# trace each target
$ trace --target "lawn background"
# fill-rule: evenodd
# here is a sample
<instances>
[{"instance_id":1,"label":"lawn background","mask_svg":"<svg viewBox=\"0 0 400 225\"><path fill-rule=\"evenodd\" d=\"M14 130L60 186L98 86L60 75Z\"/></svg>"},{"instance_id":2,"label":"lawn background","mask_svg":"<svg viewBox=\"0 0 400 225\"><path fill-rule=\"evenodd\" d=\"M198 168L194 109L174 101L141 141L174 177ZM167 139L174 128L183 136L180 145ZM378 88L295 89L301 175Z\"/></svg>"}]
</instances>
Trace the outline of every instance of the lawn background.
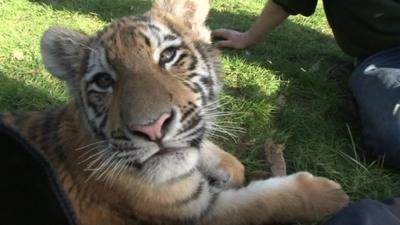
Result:
<instances>
[{"instance_id":1,"label":"lawn background","mask_svg":"<svg viewBox=\"0 0 400 225\"><path fill-rule=\"evenodd\" d=\"M318 175L325 176L340 182L354 201L366 197L378 199L400 194L400 173L380 168L380 163L367 160L359 144L359 121L351 109L347 84L351 66L352 59L342 53L336 44L326 20L321 3L312 17L293 16L261 43L246 50L224 50L223 58L225 90L221 97L223 104L222 110L230 115L220 119L220 124L237 136L232 138L222 133L216 134L225 138L216 138L217 142L236 155L245 163L248 171L267 169L263 151L263 145L266 138L271 138L275 141L286 145L285 153L289 172L306 170ZM117 17L142 13L150 7L151 1L129 0L0 0L0 110L38 110L67 102L67 94L62 83L48 74L45 70L40 56L39 41L42 34L50 25L62 25L92 33ZM264 0L213 0L208 24L212 28L226 27L244 30L250 26L264 5ZM237 131L238 127L242 128L243 132Z\"/></svg>"}]
</instances>

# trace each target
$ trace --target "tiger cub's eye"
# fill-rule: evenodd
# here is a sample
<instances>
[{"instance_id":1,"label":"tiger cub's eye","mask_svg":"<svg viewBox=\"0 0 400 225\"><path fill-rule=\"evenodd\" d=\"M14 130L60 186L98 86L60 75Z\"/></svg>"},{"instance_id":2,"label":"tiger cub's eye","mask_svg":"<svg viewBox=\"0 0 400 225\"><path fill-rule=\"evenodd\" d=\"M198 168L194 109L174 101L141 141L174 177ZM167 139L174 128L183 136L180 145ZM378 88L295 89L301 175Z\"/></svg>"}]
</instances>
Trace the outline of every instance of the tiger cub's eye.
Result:
<instances>
[{"instance_id":1,"label":"tiger cub's eye","mask_svg":"<svg viewBox=\"0 0 400 225\"><path fill-rule=\"evenodd\" d=\"M175 47L168 47L170 48L166 48L160 55L159 63L162 65L163 65L171 61L175 58L177 50L177 48Z\"/></svg>"},{"instance_id":2,"label":"tiger cub's eye","mask_svg":"<svg viewBox=\"0 0 400 225\"><path fill-rule=\"evenodd\" d=\"M93 80L99 88L106 89L114 85L114 81L110 74L106 73L99 73L94 76L94 80Z\"/></svg>"}]
</instances>

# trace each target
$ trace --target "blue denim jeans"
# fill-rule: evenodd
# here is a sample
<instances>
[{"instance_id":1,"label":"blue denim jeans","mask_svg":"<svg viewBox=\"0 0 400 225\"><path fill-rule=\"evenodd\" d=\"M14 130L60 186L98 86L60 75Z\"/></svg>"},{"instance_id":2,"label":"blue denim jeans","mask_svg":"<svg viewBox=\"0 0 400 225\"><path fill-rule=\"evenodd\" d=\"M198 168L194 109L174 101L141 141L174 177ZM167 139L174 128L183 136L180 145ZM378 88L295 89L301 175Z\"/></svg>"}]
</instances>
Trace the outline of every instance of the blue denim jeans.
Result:
<instances>
[{"instance_id":1,"label":"blue denim jeans","mask_svg":"<svg viewBox=\"0 0 400 225\"><path fill-rule=\"evenodd\" d=\"M350 87L358 107L359 116L361 120L363 149L382 159L385 164L392 167L400 168L400 47L398 47L377 53L361 61L352 74L350 81Z\"/></svg>"},{"instance_id":2,"label":"blue denim jeans","mask_svg":"<svg viewBox=\"0 0 400 225\"><path fill-rule=\"evenodd\" d=\"M362 200L352 204L347 207L343 209L337 214L330 218L324 225L400 225L400 198L394 198L390 199L387 199L381 202L373 200L367 199Z\"/></svg>"}]
</instances>

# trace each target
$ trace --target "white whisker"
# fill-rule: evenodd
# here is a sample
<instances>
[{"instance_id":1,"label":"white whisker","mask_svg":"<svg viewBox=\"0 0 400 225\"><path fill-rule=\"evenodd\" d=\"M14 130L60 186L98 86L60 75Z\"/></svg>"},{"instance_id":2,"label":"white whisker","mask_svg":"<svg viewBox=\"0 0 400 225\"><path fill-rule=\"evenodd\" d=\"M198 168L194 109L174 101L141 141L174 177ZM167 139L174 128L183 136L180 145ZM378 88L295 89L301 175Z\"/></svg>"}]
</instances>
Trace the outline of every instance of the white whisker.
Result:
<instances>
[{"instance_id":1,"label":"white whisker","mask_svg":"<svg viewBox=\"0 0 400 225\"><path fill-rule=\"evenodd\" d=\"M108 152L108 148L105 148L101 150L100 151L95 153L91 155L85 159L79 162L78 164L81 164L88 161L89 160L94 158L94 157L103 155L107 150ZM91 164L94 162L89 163Z\"/></svg>"},{"instance_id":2,"label":"white whisker","mask_svg":"<svg viewBox=\"0 0 400 225\"><path fill-rule=\"evenodd\" d=\"M78 159L81 159L87 156L92 153L94 152L92 151L98 150L100 146L96 146L91 148L87 150L85 150L80 156L79 154Z\"/></svg>"},{"instance_id":3,"label":"white whisker","mask_svg":"<svg viewBox=\"0 0 400 225\"><path fill-rule=\"evenodd\" d=\"M126 158L123 162L122 165L119 170L120 171L117 171L116 179L120 177L126 170L129 166L128 162L129 158L130 157Z\"/></svg>"},{"instance_id":4,"label":"white whisker","mask_svg":"<svg viewBox=\"0 0 400 225\"><path fill-rule=\"evenodd\" d=\"M96 176L96 180L98 180L102 179L103 176L108 173L108 172L113 165L114 164L114 160L113 162L115 155L116 157L117 152L113 153L112 153L108 159L104 161L100 167L99 166L99 171L102 170L104 170L101 173Z\"/></svg>"},{"instance_id":5,"label":"white whisker","mask_svg":"<svg viewBox=\"0 0 400 225\"><path fill-rule=\"evenodd\" d=\"M218 138L222 139L226 141L229 141L229 139L224 136L217 134L214 132L212 131L206 135L208 135L208 137L213 138Z\"/></svg>"},{"instance_id":6,"label":"white whisker","mask_svg":"<svg viewBox=\"0 0 400 225\"><path fill-rule=\"evenodd\" d=\"M91 146L98 144L100 144L106 142L106 140L104 140L96 142L83 146L76 149L75 150L75 151L79 151Z\"/></svg>"},{"instance_id":7,"label":"white whisker","mask_svg":"<svg viewBox=\"0 0 400 225\"><path fill-rule=\"evenodd\" d=\"M115 180L115 172L116 172L123 161L123 159L118 159L120 160L113 162L115 163L112 163L113 166L112 167L107 174L105 178L105 182L109 184L112 188L113 181Z\"/></svg>"}]
</instances>

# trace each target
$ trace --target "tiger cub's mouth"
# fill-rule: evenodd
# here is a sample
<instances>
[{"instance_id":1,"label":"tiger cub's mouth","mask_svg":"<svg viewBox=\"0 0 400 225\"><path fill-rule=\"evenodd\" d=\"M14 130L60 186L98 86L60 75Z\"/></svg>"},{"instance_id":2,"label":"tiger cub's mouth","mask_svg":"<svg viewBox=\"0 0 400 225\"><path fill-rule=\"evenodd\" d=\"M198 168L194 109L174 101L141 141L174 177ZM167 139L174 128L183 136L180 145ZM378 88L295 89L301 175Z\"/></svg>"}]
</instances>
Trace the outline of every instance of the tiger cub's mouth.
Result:
<instances>
[{"instance_id":1,"label":"tiger cub's mouth","mask_svg":"<svg viewBox=\"0 0 400 225\"><path fill-rule=\"evenodd\" d=\"M165 182L187 173L197 167L200 153L200 145L206 131L206 122L202 115L198 115L189 117L178 110L174 109L170 111L164 111L158 115L150 116L145 120L143 119L134 121L129 125L125 125L108 133L105 133L105 138L100 138L103 144L97 149L93 155L89 157L88 168L98 171L105 171L104 174L108 173L112 174L116 173L122 174L123 172L135 174L150 182L155 183ZM103 172L97 172L96 173L103 174Z\"/></svg>"},{"instance_id":2,"label":"tiger cub's mouth","mask_svg":"<svg viewBox=\"0 0 400 225\"><path fill-rule=\"evenodd\" d=\"M180 150L180 148L160 148L158 152L153 155L153 157L156 156L162 156L166 154L171 154L175 152Z\"/></svg>"}]
</instances>

